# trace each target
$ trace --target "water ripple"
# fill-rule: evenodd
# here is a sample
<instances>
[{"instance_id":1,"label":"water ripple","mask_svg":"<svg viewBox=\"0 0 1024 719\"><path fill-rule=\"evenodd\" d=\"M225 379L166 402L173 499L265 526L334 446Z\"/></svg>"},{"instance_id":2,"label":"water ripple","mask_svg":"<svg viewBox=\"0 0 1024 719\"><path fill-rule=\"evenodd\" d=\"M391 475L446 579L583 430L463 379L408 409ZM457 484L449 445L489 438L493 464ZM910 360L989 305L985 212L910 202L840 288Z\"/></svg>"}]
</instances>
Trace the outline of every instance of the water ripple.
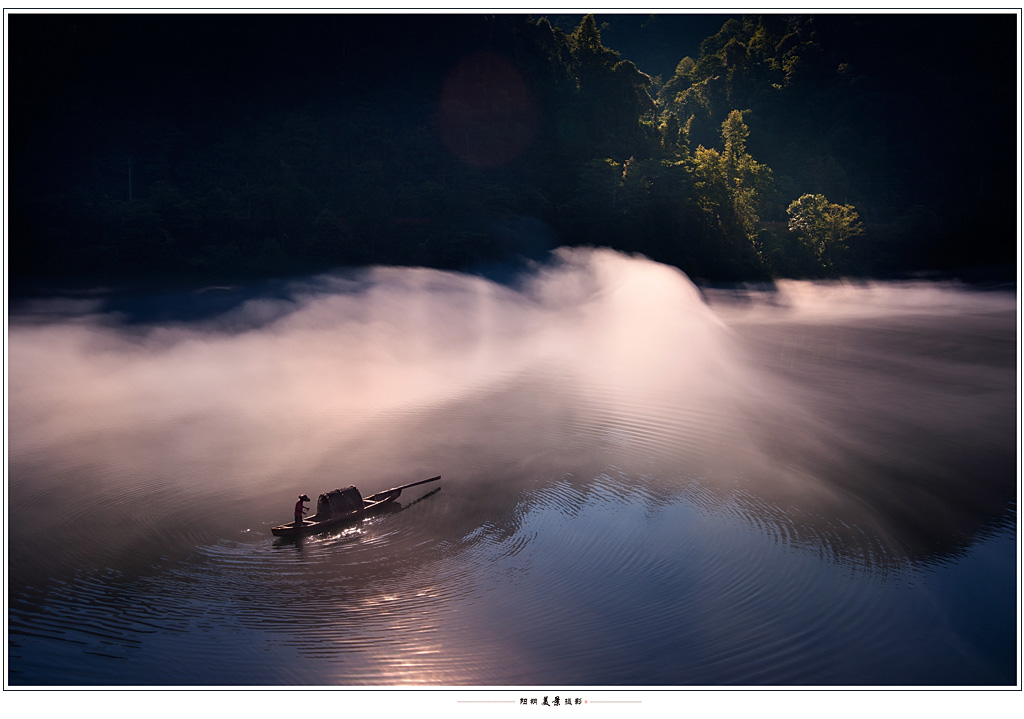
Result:
<instances>
[{"instance_id":1,"label":"water ripple","mask_svg":"<svg viewBox=\"0 0 1024 719\"><path fill-rule=\"evenodd\" d=\"M365 306L346 294L225 334L189 328L140 329L128 338L111 329L18 332L12 409L9 628L10 683L508 685L681 685L975 682L1004 676L1006 641L983 617L1014 589L1005 548L1013 535L1015 458L1013 317L1004 313L828 322L742 317L724 329L676 274L660 272L604 287L598 271L571 296L571 312L558 316L555 285L523 292L447 277L438 291L458 291L457 307L436 296L430 305L446 322L432 333L407 317L417 293L397 270L382 277L404 288L394 303L381 288ZM284 542L269 535L296 495L353 482L370 491L397 484L408 474L445 476L443 491L327 534ZM68 352L81 351L83 370L42 383L36 364L61 354L23 345L45 337ZM341 330L369 339L377 314L385 331L361 365L362 348ZM495 345L459 330L467 316ZM984 585L969 601L947 586ZM484 321L512 311L523 309L511 326ZM653 304L644 292L655 279L664 291Z\"/></svg>"}]
</instances>

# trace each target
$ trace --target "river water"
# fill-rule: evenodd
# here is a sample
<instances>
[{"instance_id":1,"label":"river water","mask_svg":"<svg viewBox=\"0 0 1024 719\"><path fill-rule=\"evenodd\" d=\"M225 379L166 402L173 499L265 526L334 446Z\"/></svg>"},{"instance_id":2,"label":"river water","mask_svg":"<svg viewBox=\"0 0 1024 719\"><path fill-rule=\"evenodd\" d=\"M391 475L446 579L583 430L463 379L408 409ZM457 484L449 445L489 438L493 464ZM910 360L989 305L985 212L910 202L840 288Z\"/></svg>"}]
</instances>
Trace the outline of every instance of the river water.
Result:
<instances>
[{"instance_id":1,"label":"river water","mask_svg":"<svg viewBox=\"0 0 1024 719\"><path fill-rule=\"evenodd\" d=\"M673 268L607 251L566 251L511 283L421 269L377 268L260 288L209 288L202 293L125 298L107 294L19 303L8 317L8 684L13 685L544 687L835 686L997 686L1017 683L1016 294L940 283L783 284L768 290L700 290ZM365 494L440 474L442 481L405 491L394 509L331 533L296 541L272 537L270 526L290 519L294 499L354 483Z\"/></svg>"}]
</instances>

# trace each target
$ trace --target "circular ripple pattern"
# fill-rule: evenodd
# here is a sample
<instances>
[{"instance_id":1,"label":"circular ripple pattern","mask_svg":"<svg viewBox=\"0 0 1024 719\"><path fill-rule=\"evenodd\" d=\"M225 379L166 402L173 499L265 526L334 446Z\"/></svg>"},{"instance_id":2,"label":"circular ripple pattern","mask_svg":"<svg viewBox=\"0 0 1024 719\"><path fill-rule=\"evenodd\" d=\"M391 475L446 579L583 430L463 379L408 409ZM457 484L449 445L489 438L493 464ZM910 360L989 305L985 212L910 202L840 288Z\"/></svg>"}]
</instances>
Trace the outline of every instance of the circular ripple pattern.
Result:
<instances>
[{"instance_id":1,"label":"circular ripple pattern","mask_svg":"<svg viewBox=\"0 0 1024 719\"><path fill-rule=\"evenodd\" d=\"M209 337L166 329L172 364L140 341L95 334L93 363L12 396L9 468L9 684L176 685L564 686L990 684L1013 678L1014 524L1014 346L1014 316L1001 301L978 300L966 314L935 317L759 318L756 307L731 313L728 328L688 298L675 275L657 274L592 293L598 298L559 317L550 299L490 288L476 322L502 340L478 354L457 321L486 283L449 277L435 293L431 311L399 326L412 340L373 347L373 360L389 367L382 377L370 363L348 371L360 347L328 341L356 297L332 296L328 312L311 312L298 302L287 320ZM366 494L438 474L442 488L406 491L392 509L328 534L291 541L271 537L270 526L287 520L295 496L355 484ZM382 287L381 299L347 328L368 341L375 315L392 321L421 290L409 289L393 304ZM21 381L62 353L23 350L28 332L13 336L12 377ZM650 321L665 305L680 310L662 337ZM447 318L439 338L414 333L433 313ZM658 302L633 305L655 279L666 289ZM484 321L526 307L512 330ZM458 307L444 298L458 289Z\"/></svg>"}]
</instances>

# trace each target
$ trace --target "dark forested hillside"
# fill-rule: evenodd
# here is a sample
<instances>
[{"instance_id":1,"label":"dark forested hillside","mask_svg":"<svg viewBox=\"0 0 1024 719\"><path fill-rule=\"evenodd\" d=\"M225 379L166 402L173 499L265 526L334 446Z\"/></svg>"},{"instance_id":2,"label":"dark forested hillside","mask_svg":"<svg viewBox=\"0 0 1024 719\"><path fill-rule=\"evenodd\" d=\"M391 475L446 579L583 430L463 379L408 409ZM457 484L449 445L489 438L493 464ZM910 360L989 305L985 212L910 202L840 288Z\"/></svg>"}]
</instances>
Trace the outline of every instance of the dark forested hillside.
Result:
<instances>
[{"instance_id":1,"label":"dark forested hillside","mask_svg":"<svg viewBox=\"0 0 1024 719\"><path fill-rule=\"evenodd\" d=\"M706 279L756 279L777 276L865 275L1014 264L1016 253L1016 14L708 17L464 15L40 15L8 14L8 277L15 290L41 281L124 282L162 278L206 280L273 276L375 262L467 269L541 254L559 244L595 244L641 253Z\"/></svg>"}]
</instances>

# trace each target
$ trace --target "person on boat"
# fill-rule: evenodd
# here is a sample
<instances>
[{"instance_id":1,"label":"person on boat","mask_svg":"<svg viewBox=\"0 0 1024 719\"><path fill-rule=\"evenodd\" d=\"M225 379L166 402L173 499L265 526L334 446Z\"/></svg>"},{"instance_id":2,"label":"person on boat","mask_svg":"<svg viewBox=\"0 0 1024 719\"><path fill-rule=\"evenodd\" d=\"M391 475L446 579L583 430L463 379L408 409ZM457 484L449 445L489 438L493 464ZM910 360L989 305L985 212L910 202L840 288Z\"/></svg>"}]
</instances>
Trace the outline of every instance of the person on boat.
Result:
<instances>
[{"instance_id":1,"label":"person on boat","mask_svg":"<svg viewBox=\"0 0 1024 719\"><path fill-rule=\"evenodd\" d=\"M311 501L307 495L303 494L299 496L299 497L296 503L294 513L295 526L301 526L303 522L303 515L308 511L303 502L307 502Z\"/></svg>"}]
</instances>

